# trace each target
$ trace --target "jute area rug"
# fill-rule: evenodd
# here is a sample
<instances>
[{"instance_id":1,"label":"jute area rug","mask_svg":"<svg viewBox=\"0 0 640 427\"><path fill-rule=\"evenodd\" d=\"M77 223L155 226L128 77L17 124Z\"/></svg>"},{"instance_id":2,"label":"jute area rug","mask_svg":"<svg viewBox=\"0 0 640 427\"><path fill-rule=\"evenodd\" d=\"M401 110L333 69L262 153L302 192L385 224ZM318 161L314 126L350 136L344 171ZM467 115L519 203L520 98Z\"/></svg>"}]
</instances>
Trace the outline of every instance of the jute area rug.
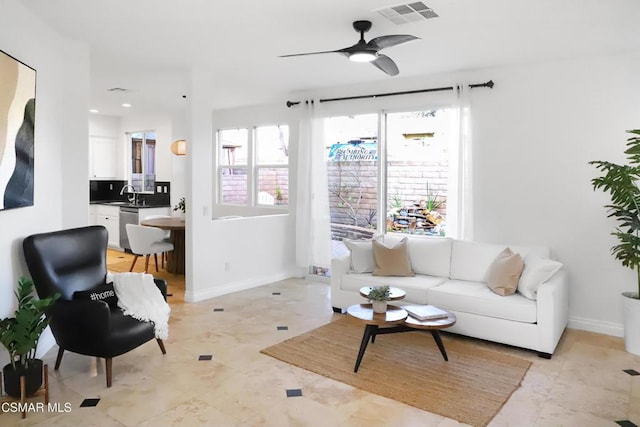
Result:
<instances>
[{"instance_id":1,"label":"jute area rug","mask_svg":"<svg viewBox=\"0 0 640 427\"><path fill-rule=\"evenodd\" d=\"M449 358L448 362L444 361L430 333L417 331L377 336L374 344L369 343L358 372L353 371L364 328L363 324L346 317L260 351L285 362L366 391L396 400L429 412L436 413L475 426L486 426L518 387L532 362L486 349L471 341L458 337L443 334L442 338Z\"/></svg>"}]
</instances>

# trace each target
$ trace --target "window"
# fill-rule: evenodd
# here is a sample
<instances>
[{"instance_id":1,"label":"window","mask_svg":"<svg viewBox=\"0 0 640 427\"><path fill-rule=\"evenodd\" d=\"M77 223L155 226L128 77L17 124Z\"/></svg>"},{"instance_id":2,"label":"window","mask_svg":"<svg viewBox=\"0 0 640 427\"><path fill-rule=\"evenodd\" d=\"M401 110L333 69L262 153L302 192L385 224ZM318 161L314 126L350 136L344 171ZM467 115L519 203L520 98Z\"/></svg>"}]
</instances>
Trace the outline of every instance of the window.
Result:
<instances>
[{"instance_id":1,"label":"window","mask_svg":"<svg viewBox=\"0 0 640 427\"><path fill-rule=\"evenodd\" d=\"M289 129L287 125L256 126L251 133L247 128L218 130L218 137L218 202L222 204L249 206L255 207L260 206L287 207L289 198Z\"/></svg>"},{"instance_id":2,"label":"window","mask_svg":"<svg viewBox=\"0 0 640 427\"><path fill-rule=\"evenodd\" d=\"M265 126L255 128L256 166L255 166L257 185L257 205L288 205L289 194L288 157L288 151L289 131L288 126Z\"/></svg>"},{"instance_id":3,"label":"window","mask_svg":"<svg viewBox=\"0 0 640 427\"><path fill-rule=\"evenodd\" d=\"M332 117L325 120L325 133L327 153L327 169L332 237L336 239L347 238L354 239L371 237L376 230L377 222L378 195L377 191L378 179L378 114L367 114L363 115Z\"/></svg>"},{"instance_id":4,"label":"window","mask_svg":"<svg viewBox=\"0 0 640 427\"><path fill-rule=\"evenodd\" d=\"M445 109L372 114L334 117L325 119L325 129L332 240L371 238L376 231L428 235L444 235L446 231L446 212L448 192L451 136L455 121L455 110ZM379 136L378 129L383 129L384 133Z\"/></svg>"},{"instance_id":5,"label":"window","mask_svg":"<svg viewBox=\"0 0 640 427\"><path fill-rule=\"evenodd\" d=\"M390 113L386 114L386 182L387 218L386 231L415 234L444 235L446 226L446 214L447 190L449 175L449 149L451 129L455 112L451 109L436 110Z\"/></svg>"},{"instance_id":6,"label":"window","mask_svg":"<svg viewBox=\"0 0 640 427\"><path fill-rule=\"evenodd\" d=\"M130 156L131 163L129 182L137 192L154 192L155 180L155 161L156 135L155 131L141 131L126 134L129 142Z\"/></svg>"},{"instance_id":7,"label":"window","mask_svg":"<svg viewBox=\"0 0 640 427\"><path fill-rule=\"evenodd\" d=\"M218 139L219 146L218 153L218 174L220 189L219 194L220 202L224 204L248 205L248 182L247 178L248 154L248 129L219 130Z\"/></svg>"}]
</instances>

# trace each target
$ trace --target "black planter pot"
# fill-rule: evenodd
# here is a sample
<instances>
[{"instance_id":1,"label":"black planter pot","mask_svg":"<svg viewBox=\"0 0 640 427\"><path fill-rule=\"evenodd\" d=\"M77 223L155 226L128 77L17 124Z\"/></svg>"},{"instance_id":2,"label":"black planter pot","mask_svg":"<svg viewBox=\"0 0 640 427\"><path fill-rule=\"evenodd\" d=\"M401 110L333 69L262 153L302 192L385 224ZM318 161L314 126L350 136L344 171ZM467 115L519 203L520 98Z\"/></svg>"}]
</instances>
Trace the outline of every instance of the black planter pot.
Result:
<instances>
[{"instance_id":1,"label":"black planter pot","mask_svg":"<svg viewBox=\"0 0 640 427\"><path fill-rule=\"evenodd\" d=\"M25 375L26 388L26 396L29 396L35 393L41 386L43 382L43 364L41 359L33 359L26 370L23 366L16 366L15 371L11 364L5 365L3 369L3 379L5 392L12 397L19 398L21 397L20 386L20 377Z\"/></svg>"}]
</instances>

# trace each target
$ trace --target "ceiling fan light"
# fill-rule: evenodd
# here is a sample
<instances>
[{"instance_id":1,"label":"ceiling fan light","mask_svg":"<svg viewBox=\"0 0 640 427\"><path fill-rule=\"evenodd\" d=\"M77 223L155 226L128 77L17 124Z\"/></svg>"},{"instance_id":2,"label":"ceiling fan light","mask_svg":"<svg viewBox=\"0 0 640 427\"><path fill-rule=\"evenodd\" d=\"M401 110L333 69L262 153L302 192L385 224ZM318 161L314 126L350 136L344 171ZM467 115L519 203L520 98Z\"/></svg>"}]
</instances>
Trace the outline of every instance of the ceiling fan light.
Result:
<instances>
[{"instance_id":1,"label":"ceiling fan light","mask_svg":"<svg viewBox=\"0 0 640 427\"><path fill-rule=\"evenodd\" d=\"M356 52L349 55L349 59L352 61L357 62L371 62L376 59L376 55L374 53L368 52Z\"/></svg>"}]
</instances>

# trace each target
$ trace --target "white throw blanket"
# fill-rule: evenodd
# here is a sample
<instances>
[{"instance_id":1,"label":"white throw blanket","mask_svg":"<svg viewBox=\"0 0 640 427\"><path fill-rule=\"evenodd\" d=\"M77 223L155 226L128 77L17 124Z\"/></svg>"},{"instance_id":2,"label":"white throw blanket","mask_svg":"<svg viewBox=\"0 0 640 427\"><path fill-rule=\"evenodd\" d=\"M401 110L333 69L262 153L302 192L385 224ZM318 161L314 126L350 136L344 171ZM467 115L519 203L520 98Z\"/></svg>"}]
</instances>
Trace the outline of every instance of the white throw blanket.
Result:
<instances>
[{"instance_id":1,"label":"white throw blanket","mask_svg":"<svg viewBox=\"0 0 640 427\"><path fill-rule=\"evenodd\" d=\"M118 306L123 310L124 314L143 321L152 321L154 324L156 338L164 340L168 338L168 323L170 311L170 307L163 298L162 294L154 282L152 275L143 273L115 273L107 272L107 282L113 282L115 291L118 298Z\"/></svg>"}]
</instances>

